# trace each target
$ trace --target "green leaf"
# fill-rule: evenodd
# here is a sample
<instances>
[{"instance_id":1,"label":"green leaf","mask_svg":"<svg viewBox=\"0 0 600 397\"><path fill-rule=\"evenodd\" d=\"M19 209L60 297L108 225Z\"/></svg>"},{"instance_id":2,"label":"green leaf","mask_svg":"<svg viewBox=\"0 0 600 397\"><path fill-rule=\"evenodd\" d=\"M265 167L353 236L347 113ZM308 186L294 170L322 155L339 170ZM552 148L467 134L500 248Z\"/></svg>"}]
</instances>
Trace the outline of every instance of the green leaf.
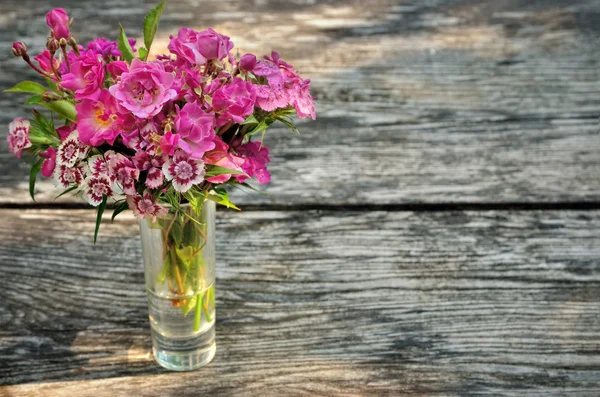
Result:
<instances>
[{"instance_id":1,"label":"green leaf","mask_svg":"<svg viewBox=\"0 0 600 397\"><path fill-rule=\"evenodd\" d=\"M53 91L61 95L63 95L63 92L58 89L58 85L55 82L48 78L45 78L45 80L52 91Z\"/></svg>"},{"instance_id":2,"label":"green leaf","mask_svg":"<svg viewBox=\"0 0 600 397\"><path fill-rule=\"evenodd\" d=\"M130 45L126 34L122 25L120 25L120 34L118 40L118 47L120 52L123 59L129 63L135 58L134 53Z\"/></svg>"},{"instance_id":3,"label":"green leaf","mask_svg":"<svg viewBox=\"0 0 600 397\"><path fill-rule=\"evenodd\" d=\"M41 95L36 94L32 96L24 103L25 106L29 106L37 104L43 101L43 99Z\"/></svg>"},{"instance_id":4,"label":"green leaf","mask_svg":"<svg viewBox=\"0 0 600 397\"><path fill-rule=\"evenodd\" d=\"M216 188L212 191L216 194L209 194L206 198L210 200L227 207L228 208L232 208L241 211L239 208L229 201L228 194L224 189Z\"/></svg>"},{"instance_id":5,"label":"green leaf","mask_svg":"<svg viewBox=\"0 0 600 397\"><path fill-rule=\"evenodd\" d=\"M151 46L158 28L159 22L163 12L165 4L165 1L163 1L159 4L148 13L144 20L144 43L149 53Z\"/></svg>"},{"instance_id":6,"label":"green leaf","mask_svg":"<svg viewBox=\"0 0 600 397\"><path fill-rule=\"evenodd\" d=\"M255 114L251 114L247 119L243 121L240 125L254 124L258 124L259 122L254 115Z\"/></svg>"},{"instance_id":7,"label":"green leaf","mask_svg":"<svg viewBox=\"0 0 600 397\"><path fill-rule=\"evenodd\" d=\"M126 210L129 208L128 204L125 200L124 202L119 203L115 208L111 217L111 222L113 222L117 215Z\"/></svg>"},{"instance_id":8,"label":"green leaf","mask_svg":"<svg viewBox=\"0 0 600 397\"><path fill-rule=\"evenodd\" d=\"M284 124L294 132L294 133L299 134L300 134L300 132L294 124L289 120L283 117L277 117L276 119Z\"/></svg>"},{"instance_id":9,"label":"green leaf","mask_svg":"<svg viewBox=\"0 0 600 397\"><path fill-rule=\"evenodd\" d=\"M16 92L25 93L42 94L48 90L47 88L38 83L30 81L24 81L19 83L13 87L9 89L4 90L4 92L11 93Z\"/></svg>"},{"instance_id":10,"label":"green leaf","mask_svg":"<svg viewBox=\"0 0 600 397\"><path fill-rule=\"evenodd\" d=\"M57 196L56 196L54 200L55 200L66 194L70 193L71 192L79 187L78 184L67 189Z\"/></svg>"},{"instance_id":11,"label":"green leaf","mask_svg":"<svg viewBox=\"0 0 600 397\"><path fill-rule=\"evenodd\" d=\"M138 56L140 60L146 61L149 53L147 49L143 47L142 47L138 49L138 52L139 56Z\"/></svg>"},{"instance_id":12,"label":"green leaf","mask_svg":"<svg viewBox=\"0 0 600 397\"><path fill-rule=\"evenodd\" d=\"M77 112L74 105L70 102L66 100L60 100L48 103L44 102L40 103L40 105L50 110L71 121L77 121Z\"/></svg>"},{"instance_id":13,"label":"green leaf","mask_svg":"<svg viewBox=\"0 0 600 397\"><path fill-rule=\"evenodd\" d=\"M97 213L96 223L94 235L94 246L96 243L100 225L102 218L103 213L105 209L108 197L104 194L103 197L101 204L98 206Z\"/></svg>"},{"instance_id":14,"label":"green leaf","mask_svg":"<svg viewBox=\"0 0 600 397\"><path fill-rule=\"evenodd\" d=\"M227 174L232 175L244 175L248 177L248 175L244 172L228 168L215 165L206 165L206 172L205 177L213 177L215 176Z\"/></svg>"},{"instance_id":15,"label":"green leaf","mask_svg":"<svg viewBox=\"0 0 600 397\"><path fill-rule=\"evenodd\" d=\"M34 202L35 200L34 196L35 190L35 185L37 176L40 171L41 170L44 159L40 159L33 165L32 166L30 171L29 186L29 192L31 197Z\"/></svg>"}]
</instances>

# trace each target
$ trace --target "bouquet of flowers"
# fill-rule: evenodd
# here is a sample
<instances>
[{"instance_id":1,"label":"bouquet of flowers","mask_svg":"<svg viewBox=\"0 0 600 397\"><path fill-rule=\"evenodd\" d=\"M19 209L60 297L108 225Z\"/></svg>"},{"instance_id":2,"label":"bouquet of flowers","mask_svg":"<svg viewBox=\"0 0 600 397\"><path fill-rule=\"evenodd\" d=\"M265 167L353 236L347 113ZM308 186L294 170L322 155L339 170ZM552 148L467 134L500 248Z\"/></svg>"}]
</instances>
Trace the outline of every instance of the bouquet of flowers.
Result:
<instances>
[{"instance_id":1,"label":"bouquet of flowers","mask_svg":"<svg viewBox=\"0 0 600 397\"><path fill-rule=\"evenodd\" d=\"M24 152L33 159L30 177L30 191L32 198L38 173L55 181L67 193L79 195L98 209L95 242L101 217L108 200L114 201L115 215L128 208L138 217L156 220L171 211L179 211L183 202L197 206L209 199L232 208L225 185L251 186L246 182L253 177L260 183L270 182L270 175L266 167L270 160L269 149L261 142L267 128L278 120L297 132L290 116L315 118L314 104L310 92L310 81L300 77L291 65L283 61L276 51L260 60L253 54L237 55L231 52L235 44L229 38L210 29L199 32L183 27L167 46L170 53L148 60L152 44L165 3L152 9L143 22L144 46L136 50L136 41L128 39L122 26L117 42L101 37L81 46L71 32L72 22L63 8L48 12L46 19L50 32L45 50L31 59L23 42L15 42L12 48L14 55L20 57L43 78L43 84L26 80L5 91L33 94L24 105L41 108L32 112L32 119L16 118L9 126L8 142L11 151L19 158Z\"/></svg>"}]
</instances>

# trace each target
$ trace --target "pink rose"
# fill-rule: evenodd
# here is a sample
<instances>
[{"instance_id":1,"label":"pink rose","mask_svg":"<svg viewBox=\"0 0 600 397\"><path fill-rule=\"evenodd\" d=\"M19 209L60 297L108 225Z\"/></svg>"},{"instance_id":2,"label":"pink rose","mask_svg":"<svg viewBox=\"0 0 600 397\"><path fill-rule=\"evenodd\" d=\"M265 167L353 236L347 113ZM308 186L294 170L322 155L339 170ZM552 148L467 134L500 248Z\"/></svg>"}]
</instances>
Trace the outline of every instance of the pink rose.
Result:
<instances>
[{"instance_id":1,"label":"pink rose","mask_svg":"<svg viewBox=\"0 0 600 397\"><path fill-rule=\"evenodd\" d=\"M78 126L79 138L82 143L89 146L99 146L106 141L112 145L122 130L115 100L107 89L102 89L97 100L85 99L80 103L75 106L78 116Z\"/></svg>"},{"instance_id":2,"label":"pink rose","mask_svg":"<svg viewBox=\"0 0 600 397\"><path fill-rule=\"evenodd\" d=\"M175 129L179 136L179 147L189 154L191 159L201 159L205 152L212 150L215 146L213 141L215 136L215 119L214 114L205 113L200 106L194 103L187 103L176 116L175 121Z\"/></svg>"},{"instance_id":3,"label":"pink rose","mask_svg":"<svg viewBox=\"0 0 600 397\"><path fill-rule=\"evenodd\" d=\"M217 136L214 138L215 148L206 154L204 159L207 164L211 164L243 172L242 165L244 164L245 160L228 152L229 148L227 144L223 141L221 137ZM232 174L223 174L208 178L205 179L212 183L225 183L231 178Z\"/></svg>"},{"instance_id":4,"label":"pink rose","mask_svg":"<svg viewBox=\"0 0 600 397\"><path fill-rule=\"evenodd\" d=\"M243 122L245 118L254 112L254 107L256 100L256 92L253 84L236 77L231 84L222 86L215 92L212 103L213 108L218 112L222 113L217 120L217 126L220 127L232 120L237 123Z\"/></svg>"},{"instance_id":5,"label":"pink rose","mask_svg":"<svg viewBox=\"0 0 600 397\"><path fill-rule=\"evenodd\" d=\"M112 62L107 65L107 71L115 78L120 76L124 73L129 71L128 66L126 62L124 61L114 61L116 62Z\"/></svg>"},{"instance_id":6,"label":"pink rose","mask_svg":"<svg viewBox=\"0 0 600 397\"><path fill-rule=\"evenodd\" d=\"M169 51L174 54L180 59L184 60L192 64L201 65L206 63L207 59L201 54L197 45L197 36L198 32L188 28L183 28L179 30L177 37L170 36L170 42L168 46Z\"/></svg>"},{"instance_id":7,"label":"pink rose","mask_svg":"<svg viewBox=\"0 0 600 397\"><path fill-rule=\"evenodd\" d=\"M41 172L44 177L51 177L54 171L56 164L56 154L57 152L55 148L51 147L44 152L39 155L41 157L45 159L42 165Z\"/></svg>"},{"instance_id":8,"label":"pink rose","mask_svg":"<svg viewBox=\"0 0 600 397\"><path fill-rule=\"evenodd\" d=\"M245 55L241 57L239 64L241 70L246 72L250 72L253 70L257 63L257 59L255 55L251 54L245 54Z\"/></svg>"},{"instance_id":9,"label":"pink rose","mask_svg":"<svg viewBox=\"0 0 600 397\"><path fill-rule=\"evenodd\" d=\"M97 99L104 82L105 74L104 63L100 57L92 51L88 50L75 60L71 65L71 72L64 75L61 85L63 88L75 91L75 100L90 99Z\"/></svg>"},{"instance_id":10,"label":"pink rose","mask_svg":"<svg viewBox=\"0 0 600 397\"><path fill-rule=\"evenodd\" d=\"M196 39L199 52L207 59L216 59L220 60L226 57L231 49L235 46L228 36L222 35L216 32L212 28L199 32Z\"/></svg>"},{"instance_id":11,"label":"pink rose","mask_svg":"<svg viewBox=\"0 0 600 397\"><path fill-rule=\"evenodd\" d=\"M56 8L47 13L46 20L47 25L51 28L51 33L54 38L58 40L63 39L61 38L68 39L70 36L69 23L69 19L67 14L65 10L61 8Z\"/></svg>"},{"instance_id":12,"label":"pink rose","mask_svg":"<svg viewBox=\"0 0 600 397\"><path fill-rule=\"evenodd\" d=\"M179 134L174 134L170 131L162 136L160 141L160 145L162 152L170 156L172 156L178 147L179 139Z\"/></svg>"},{"instance_id":13,"label":"pink rose","mask_svg":"<svg viewBox=\"0 0 600 397\"><path fill-rule=\"evenodd\" d=\"M46 72L53 75L55 73L52 71L55 69L58 70L60 66L59 60L53 57L50 52L46 48L43 52L33 58L38 62L41 69ZM54 65L54 69L53 68L52 65Z\"/></svg>"},{"instance_id":14,"label":"pink rose","mask_svg":"<svg viewBox=\"0 0 600 397\"><path fill-rule=\"evenodd\" d=\"M169 51L176 55L181 59L193 64L200 65L211 59L222 59L226 57L234 45L231 41L229 37L220 34L211 29L199 32L186 28L181 28L176 37L171 36L171 40L168 46Z\"/></svg>"},{"instance_id":15,"label":"pink rose","mask_svg":"<svg viewBox=\"0 0 600 397\"><path fill-rule=\"evenodd\" d=\"M169 102L177 97L177 92L171 88L175 79L172 74L165 71L163 64L159 62L155 62L147 63L135 58L131 63L129 72L123 73L119 83L114 85L109 88L110 93L116 98L118 104L131 112L137 117L145 119L157 115L162 109L165 103Z\"/></svg>"}]
</instances>

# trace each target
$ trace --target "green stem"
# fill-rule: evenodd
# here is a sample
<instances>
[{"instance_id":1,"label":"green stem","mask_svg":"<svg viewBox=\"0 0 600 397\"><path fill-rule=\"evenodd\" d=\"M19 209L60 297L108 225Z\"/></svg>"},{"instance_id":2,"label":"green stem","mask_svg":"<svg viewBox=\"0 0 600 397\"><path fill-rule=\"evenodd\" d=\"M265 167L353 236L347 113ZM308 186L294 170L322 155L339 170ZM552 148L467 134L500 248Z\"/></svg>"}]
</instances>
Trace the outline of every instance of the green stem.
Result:
<instances>
[{"instance_id":1,"label":"green stem","mask_svg":"<svg viewBox=\"0 0 600 397\"><path fill-rule=\"evenodd\" d=\"M201 317L202 305L202 298L203 296L199 294L197 297L196 308L195 312L194 325L194 331L197 332L200 330Z\"/></svg>"}]
</instances>

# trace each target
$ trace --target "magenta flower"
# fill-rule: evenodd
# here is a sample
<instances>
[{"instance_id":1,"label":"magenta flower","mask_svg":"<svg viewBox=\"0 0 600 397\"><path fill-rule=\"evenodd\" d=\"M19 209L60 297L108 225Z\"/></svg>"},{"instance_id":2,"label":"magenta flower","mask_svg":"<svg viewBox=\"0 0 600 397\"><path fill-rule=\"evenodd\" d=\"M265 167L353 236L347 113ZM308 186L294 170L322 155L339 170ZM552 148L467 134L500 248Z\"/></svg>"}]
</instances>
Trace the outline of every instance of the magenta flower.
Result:
<instances>
[{"instance_id":1,"label":"magenta flower","mask_svg":"<svg viewBox=\"0 0 600 397\"><path fill-rule=\"evenodd\" d=\"M41 172L44 177L51 177L54 171L56 164L56 156L57 152L55 148L50 147L44 152L40 153L40 157L45 159L42 165Z\"/></svg>"},{"instance_id":2,"label":"magenta flower","mask_svg":"<svg viewBox=\"0 0 600 397\"><path fill-rule=\"evenodd\" d=\"M174 54L177 55L178 59L183 60L191 64L200 65L205 64L207 60L200 52L197 43L197 36L198 32L188 28L183 28L179 30L177 37L170 36L170 42L168 46L169 51Z\"/></svg>"},{"instance_id":3,"label":"magenta flower","mask_svg":"<svg viewBox=\"0 0 600 397\"><path fill-rule=\"evenodd\" d=\"M71 133L78 128L76 124L71 124L69 125L64 126L57 128L56 127L56 131L59 136L61 142L68 138Z\"/></svg>"},{"instance_id":4,"label":"magenta flower","mask_svg":"<svg viewBox=\"0 0 600 397\"><path fill-rule=\"evenodd\" d=\"M168 46L169 51L189 63L199 65L205 64L207 60L214 59L220 60L226 57L234 45L228 36L221 35L210 28L201 32L197 32L191 29L185 28L181 28L176 37L171 36L171 40Z\"/></svg>"},{"instance_id":5,"label":"magenta flower","mask_svg":"<svg viewBox=\"0 0 600 397\"><path fill-rule=\"evenodd\" d=\"M67 40L70 36L69 23L69 19L67 14L65 10L61 8L56 8L47 13L46 19L46 23L51 28L51 34L55 39L59 40L63 38Z\"/></svg>"},{"instance_id":6,"label":"magenta flower","mask_svg":"<svg viewBox=\"0 0 600 397\"><path fill-rule=\"evenodd\" d=\"M75 100L90 99L94 100L97 99L104 83L105 74L104 63L100 57L92 51L88 50L75 60L71 65L71 72L64 75L61 85L63 88L75 91Z\"/></svg>"},{"instance_id":7,"label":"magenta flower","mask_svg":"<svg viewBox=\"0 0 600 397\"><path fill-rule=\"evenodd\" d=\"M129 72L123 73L119 83L110 87L109 91L116 99L118 104L128 110L136 116L140 118L149 118L158 114L162 109L163 105L177 97L177 92L171 88L173 84L174 78L172 74L166 72L162 63L158 62L147 63L135 58L131 63Z\"/></svg>"},{"instance_id":8,"label":"magenta flower","mask_svg":"<svg viewBox=\"0 0 600 397\"><path fill-rule=\"evenodd\" d=\"M137 218L145 218L152 219L153 222L156 222L156 219L165 217L168 213L168 208L167 208L156 203L149 192L144 192L143 196L138 194L134 195L127 195L127 202L129 207Z\"/></svg>"},{"instance_id":9,"label":"magenta flower","mask_svg":"<svg viewBox=\"0 0 600 397\"><path fill-rule=\"evenodd\" d=\"M195 159L201 159L205 152L212 150L215 146L213 140L215 136L215 119L214 114L205 113L197 103L187 103L176 116L175 121L175 129L179 137L178 139L179 147L189 154L190 158Z\"/></svg>"},{"instance_id":10,"label":"magenta flower","mask_svg":"<svg viewBox=\"0 0 600 397\"><path fill-rule=\"evenodd\" d=\"M220 60L226 57L231 49L235 46L228 36L222 35L216 32L211 28L210 28L197 34L197 46L201 54L208 59L216 59Z\"/></svg>"},{"instance_id":11,"label":"magenta flower","mask_svg":"<svg viewBox=\"0 0 600 397\"><path fill-rule=\"evenodd\" d=\"M121 55L117 42L109 40L105 38L97 38L87 44L87 49L92 51L97 54L103 57L104 61L108 62L112 59L120 57ZM129 43L135 53L136 50L135 48L136 40L134 39L128 39Z\"/></svg>"},{"instance_id":12,"label":"magenta flower","mask_svg":"<svg viewBox=\"0 0 600 397\"><path fill-rule=\"evenodd\" d=\"M22 57L27 54L27 46L22 42L14 42L12 46L12 51L14 56L18 57Z\"/></svg>"},{"instance_id":13,"label":"magenta flower","mask_svg":"<svg viewBox=\"0 0 600 397\"><path fill-rule=\"evenodd\" d=\"M257 63L257 59L255 55L251 54L246 54L241 57L239 64L241 70L247 72L252 72L255 67Z\"/></svg>"},{"instance_id":14,"label":"magenta flower","mask_svg":"<svg viewBox=\"0 0 600 397\"><path fill-rule=\"evenodd\" d=\"M60 66L59 60L53 57L50 52L46 48L43 52L33 58L38 62L41 69L49 74L53 75L53 71L55 68L57 71ZM54 65L54 69L53 69L52 65Z\"/></svg>"},{"instance_id":15,"label":"magenta flower","mask_svg":"<svg viewBox=\"0 0 600 397\"><path fill-rule=\"evenodd\" d=\"M73 184L81 185L84 181L86 174L84 167L80 164L76 166L70 166L63 164L58 163L55 169L54 177L59 186L65 188L69 188Z\"/></svg>"},{"instance_id":16,"label":"magenta flower","mask_svg":"<svg viewBox=\"0 0 600 397\"><path fill-rule=\"evenodd\" d=\"M248 176L256 178L259 183L264 184L270 182L271 176L266 167L266 165L270 162L269 149L260 142L248 142L237 149L238 154L245 159L242 169ZM242 182L246 178L243 176L237 176L238 181Z\"/></svg>"},{"instance_id":17,"label":"magenta flower","mask_svg":"<svg viewBox=\"0 0 600 397\"><path fill-rule=\"evenodd\" d=\"M162 152L170 156L172 156L177 148L179 147L179 138L180 138L179 134L174 134L170 131L161 137L160 145Z\"/></svg>"},{"instance_id":18,"label":"magenta flower","mask_svg":"<svg viewBox=\"0 0 600 397\"><path fill-rule=\"evenodd\" d=\"M110 179L105 175L93 176L95 175L91 175L86 178L82 187L83 189L83 197L87 202L93 206L97 206L101 204L103 200L103 194L110 198L113 194L113 191Z\"/></svg>"},{"instance_id":19,"label":"magenta flower","mask_svg":"<svg viewBox=\"0 0 600 397\"><path fill-rule=\"evenodd\" d=\"M79 160L84 159L88 152L89 147L85 146L79 139L77 131L73 131L61 144L58 149L57 153L57 157L59 164L64 165L68 167L73 167Z\"/></svg>"},{"instance_id":20,"label":"magenta flower","mask_svg":"<svg viewBox=\"0 0 600 397\"><path fill-rule=\"evenodd\" d=\"M245 160L230 153L228 145L223 141L221 137L217 136L214 141L216 146L215 149L206 154L204 159L206 163L244 172L242 166L244 164ZM225 183L231 178L232 174L223 174L208 178L205 179L212 183Z\"/></svg>"},{"instance_id":21,"label":"magenta flower","mask_svg":"<svg viewBox=\"0 0 600 397\"><path fill-rule=\"evenodd\" d=\"M214 93L212 105L216 111L221 113L217 121L217 126L221 127L231 120L237 123L243 122L247 116L253 113L256 100L256 92L253 84L236 77L231 84L223 86Z\"/></svg>"},{"instance_id":22,"label":"magenta flower","mask_svg":"<svg viewBox=\"0 0 600 397\"><path fill-rule=\"evenodd\" d=\"M255 86L257 98L256 99L256 106L264 110L269 112L279 108L283 108L287 107L289 103L289 99L287 93L283 89L279 88L273 88L267 85L261 85L259 86Z\"/></svg>"},{"instance_id":23,"label":"magenta flower","mask_svg":"<svg viewBox=\"0 0 600 397\"><path fill-rule=\"evenodd\" d=\"M119 77L124 73L129 71L129 69L128 64L124 61L116 61L109 63L107 66L107 70L113 77L114 78Z\"/></svg>"},{"instance_id":24,"label":"magenta flower","mask_svg":"<svg viewBox=\"0 0 600 397\"><path fill-rule=\"evenodd\" d=\"M78 126L79 138L82 143L89 146L99 146L105 142L107 142L112 145L122 129L119 122L120 121L115 100L113 96L104 88L100 93L97 100L85 99L80 103L75 106L78 116Z\"/></svg>"},{"instance_id":25,"label":"magenta flower","mask_svg":"<svg viewBox=\"0 0 600 397\"><path fill-rule=\"evenodd\" d=\"M29 138L30 127L30 123L28 120L24 120L21 116L13 120L9 125L9 131L7 139L9 145L9 149L17 158L21 158L22 150L33 146Z\"/></svg>"},{"instance_id":26,"label":"magenta flower","mask_svg":"<svg viewBox=\"0 0 600 397\"><path fill-rule=\"evenodd\" d=\"M173 157L168 159L163 166L163 172L167 180L172 182L175 191L183 193L189 190L192 186L200 183L204 180L205 170L204 162L200 160L193 160L188 154L181 150L178 150Z\"/></svg>"},{"instance_id":27,"label":"magenta flower","mask_svg":"<svg viewBox=\"0 0 600 397\"><path fill-rule=\"evenodd\" d=\"M310 80L304 80L299 84L294 85L286 91L289 99L289 103L294 107L299 117L304 118L310 117L314 120L316 120L316 115L314 101L310 93Z\"/></svg>"}]
</instances>

